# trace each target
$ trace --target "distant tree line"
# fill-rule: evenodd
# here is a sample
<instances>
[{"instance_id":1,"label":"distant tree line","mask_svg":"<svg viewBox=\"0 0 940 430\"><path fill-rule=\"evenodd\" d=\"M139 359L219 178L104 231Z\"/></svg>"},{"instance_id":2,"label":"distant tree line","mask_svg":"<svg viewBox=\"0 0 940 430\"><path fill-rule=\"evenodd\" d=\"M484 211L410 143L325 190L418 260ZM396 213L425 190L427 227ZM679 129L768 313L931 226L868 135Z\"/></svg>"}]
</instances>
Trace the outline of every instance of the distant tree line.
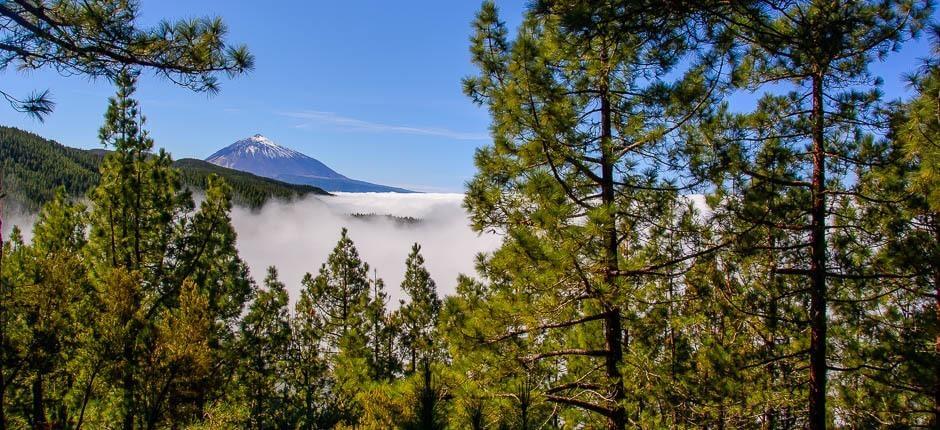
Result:
<instances>
[{"instance_id":1,"label":"distant tree line","mask_svg":"<svg viewBox=\"0 0 940 430\"><path fill-rule=\"evenodd\" d=\"M71 148L15 128L0 126L0 172L7 196L5 200L8 209L32 213L38 212L42 205L52 200L57 187L64 187L67 195L71 197L83 197L98 184L100 177L99 168L108 150L84 150ZM215 175L222 177L231 187L234 204L257 210L270 200L292 200L309 195L327 195L325 191L313 186L290 184L214 165L200 160L183 159L174 161L173 166L180 170L182 186L198 193L208 188L208 177Z\"/></svg>"}]
</instances>

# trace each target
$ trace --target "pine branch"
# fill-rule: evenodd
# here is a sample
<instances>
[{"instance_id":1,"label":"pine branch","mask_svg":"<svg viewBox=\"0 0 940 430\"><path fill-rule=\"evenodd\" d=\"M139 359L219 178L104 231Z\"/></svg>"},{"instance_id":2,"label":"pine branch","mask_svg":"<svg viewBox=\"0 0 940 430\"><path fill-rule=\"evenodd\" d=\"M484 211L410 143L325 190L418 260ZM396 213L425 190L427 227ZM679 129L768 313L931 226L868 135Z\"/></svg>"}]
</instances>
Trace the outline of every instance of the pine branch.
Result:
<instances>
[{"instance_id":1,"label":"pine branch","mask_svg":"<svg viewBox=\"0 0 940 430\"><path fill-rule=\"evenodd\" d=\"M605 349L601 350L581 349L564 349L562 350L557 350L526 356L522 361L529 362L533 362L552 357L565 356L583 356L602 357L608 355L609 351Z\"/></svg>"},{"instance_id":2,"label":"pine branch","mask_svg":"<svg viewBox=\"0 0 940 430\"><path fill-rule=\"evenodd\" d=\"M606 417L614 416L614 409L609 408L585 401L571 398L552 395L546 395L546 399L553 402L569 405L588 410L602 415Z\"/></svg>"},{"instance_id":3,"label":"pine branch","mask_svg":"<svg viewBox=\"0 0 940 430\"><path fill-rule=\"evenodd\" d=\"M514 331L494 339L488 340L482 343L489 345L503 341L517 336L535 331L541 331L549 329L562 328L568 327L602 319L608 316L610 313L603 313L601 314L589 316L574 320L556 323L549 323L530 328Z\"/></svg>"}]
</instances>

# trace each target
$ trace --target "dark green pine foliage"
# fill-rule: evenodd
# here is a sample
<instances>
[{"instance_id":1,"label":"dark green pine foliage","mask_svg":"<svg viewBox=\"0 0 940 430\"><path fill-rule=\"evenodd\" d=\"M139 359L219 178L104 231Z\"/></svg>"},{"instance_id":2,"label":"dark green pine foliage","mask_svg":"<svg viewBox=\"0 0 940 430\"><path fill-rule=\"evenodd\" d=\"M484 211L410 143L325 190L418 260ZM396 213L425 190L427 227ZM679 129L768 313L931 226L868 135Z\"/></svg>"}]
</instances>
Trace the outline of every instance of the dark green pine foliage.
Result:
<instances>
[{"instance_id":1,"label":"dark green pine foliage","mask_svg":"<svg viewBox=\"0 0 940 430\"><path fill-rule=\"evenodd\" d=\"M234 248L235 235L229 222L230 190L220 181L211 179L206 198L197 211L189 194L180 190L179 175L166 152L150 153L152 142L142 128L143 120L133 96L134 76L123 73L118 80L118 93L111 100L100 135L103 142L115 148L102 163L101 182L92 195L91 232L85 255L96 290L100 316L93 323L95 346L91 347L108 366L102 374L108 388L101 395L117 407L90 411L97 422L120 422L123 429L160 426L167 422L183 423L201 418L202 407L224 394L224 358L234 339L233 328L250 291L247 270Z\"/></svg>"},{"instance_id":2,"label":"dark green pine foliage","mask_svg":"<svg viewBox=\"0 0 940 430\"><path fill-rule=\"evenodd\" d=\"M370 350L369 365L373 379L389 381L399 372L400 364L395 343L398 336L398 324L393 315L388 312L386 307L388 298L384 290L384 282L374 273L371 282L371 292L366 313L366 324L368 328L366 335Z\"/></svg>"},{"instance_id":3,"label":"dark green pine foliage","mask_svg":"<svg viewBox=\"0 0 940 430\"><path fill-rule=\"evenodd\" d=\"M179 186L178 175L171 169L169 156L162 152L155 156L147 156L153 143L141 128L142 122L137 102L131 98L134 91L134 77L123 73L117 81L118 93L111 100L99 135L103 143L115 149L104 160L101 170L101 183L92 196L91 231L87 252L91 273L104 306L103 317L98 319L102 351L112 363L113 368L108 371L109 383L114 389L115 401L119 404L117 421L123 429L128 430L144 425L144 420L153 421L160 401L145 394L147 383L158 378L159 371L146 365L156 340L155 326L157 317L176 300L177 283L168 280L172 265L168 258L171 246L179 236L180 229L176 222L177 215L193 206L186 196L178 192Z\"/></svg>"},{"instance_id":4,"label":"dark green pine foliage","mask_svg":"<svg viewBox=\"0 0 940 430\"><path fill-rule=\"evenodd\" d=\"M664 308L668 279L681 283L681 275L696 258L685 254L708 244L695 242L694 207L679 194L693 189L677 151L678 130L709 110L719 82L720 58L703 49L696 52L694 26L686 25L686 18L653 2L595 1L537 1L527 11L514 39L510 40L492 2L485 2L474 24L471 52L480 74L464 81L466 93L490 109L494 143L476 152L477 175L468 186L466 202L474 229L506 232L506 243L481 265L486 282L479 308L470 307L465 330L485 345L472 354L460 354L468 369L488 369L490 376L474 372L482 384L480 397L499 397L507 415L523 420L515 425L532 426L548 419L621 429L631 422L662 426L672 402L654 400L674 391L662 374L665 370L660 338L633 336L648 325L645 319Z\"/></svg>"},{"instance_id":5,"label":"dark green pine foliage","mask_svg":"<svg viewBox=\"0 0 940 430\"><path fill-rule=\"evenodd\" d=\"M288 294L284 284L278 280L276 268L269 266L263 289L259 289L240 323L240 349L243 363L239 367L239 378L238 383L248 404L249 418L244 428L264 429L271 428L291 428L292 412L287 374L290 371L288 357L292 334L289 311Z\"/></svg>"},{"instance_id":6,"label":"dark green pine foliage","mask_svg":"<svg viewBox=\"0 0 940 430\"><path fill-rule=\"evenodd\" d=\"M856 369L839 388L837 400L860 426L876 426L885 423L906 427L936 427L940 420L940 320L940 204L937 192L940 128L938 105L940 90L940 68L934 58L910 77L917 94L911 101L894 105L891 131L887 139L867 141L861 150L862 158L871 161L859 169L859 190L866 198L857 199L841 212L851 211L867 234L859 234L840 243L843 265L856 268L857 273L874 273L882 276L854 280L853 286L868 295L867 300L846 302L838 305L856 323L844 331L840 342L848 353L841 367Z\"/></svg>"},{"instance_id":7,"label":"dark green pine foliage","mask_svg":"<svg viewBox=\"0 0 940 430\"><path fill-rule=\"evenodd\" d=\"M406 260L405 276L401 284L401 291L408 296L408 301L402 300L398 313L401 326L399 343L402 351L402 361L406 363L405 373L412 373L420 371L426 367L422 363L436 360L436 351L440 349L439 340L435 338L436 330L439 316L442 306L442 301L438 296L435 283L425 267L420 245L414 244L409 255Z\"/></svg>"},{"instance_id":8,"label":"dark green pine foliage","mask_svg":"<svg viewBox=\"0 0 940 430\"><path fill-rule=\"evenodd\" d=\"M845 254L842 244L865 232L858 228L859 216L851 211L856 199L866 199L852 179L854 171L869 161L861 157L867 130L884 130L885 120L879 113L879 79L868 72L868 65L899 46L912 32L916 33L930 13L930 4L911 0L885 1L855 1L821 0L793 1L759 0L742 2L700 2L704 17L735 42L731 59L740 59L731 79L739 88L766 92L752 113L729 119L723 136L710 135L703 140L718 149L711 157L721 165L712 179L719 190L714 201L723 203L729 218L720 225L733 226L737 257L750 255L747 270L732 279L745 281L738 305L761 317L761 329L770 357L761 357L753 364L775 371L776 362L787 368L806 368L805 375L786 390L807 388L805 407L796 405L800 420L793 424L819 430L838 422L854 422L857 413L826 404L836 386L852 378L842 332L860 323L859 307L843 307L838 304L863 300L867 297L881 297L887 284L855 285L856 278L878 275L848 264L855 256ZM771 334L782 328L789 334ZM829 378L831 369L842 369Z\"/></svg>"},{"instance_id":9,"label":"dark green pine foliage","mask_svg":"<svg viewBox=\"0 0 940 430\"><path fill-rule=\"evenodd\" d=\"M410 430L435 430L447 428L447 411L444 400L445 396L440 383L435 380L435 372L429 359L423 359L421 369L413 372L413 376L418 376L418 387L412 410L413 418L403 424L402 428Z\"/></svg>"},{"instance_id":10,"label":"dark green pine foliage","mask_svg":"<svg viewBox=\"0 0 940 430\"><path fill-rule=\"evenodd\" d=\"M32 428L57 427L79 419L80 410L73 398L83 392L91 382L73 364L75 357L81 354L88 328L84 323L91 315L87 296L91 286L86 281L82 250L85 240L84 206L68 203L63 189L59 188L53 200L43 208L33 229L33 238L30 244L17 246L8 259L8 276L4 281L4 339L9 342L5 344L4 370L16 370L14 378L3 380L14 387L1 387L13 397L3 406L20 413Z\"/></svg>"},{"instance_id":11,"label":"dark green pine foliage","mask_svg":"<svg viewBox=\"0 0 940 430\"><path fill-rule=\"evenodd\" d=\"M304 278L301 300L306 312L316 319L309 324L319 331L316 335L328 359L328 367L331 372L330 379L328 414L338 422L354 426L362 410L356 396L367 383L384 375L384 364L377 354L381 354L380 339L376 336L384 330L384 300L378 278L374 281L369 278L369 265L360 259L357 249L344 228L336 246L320 269L316 277L308 273Z\"/></svg>"},{"instance_id":12,"label":"dark green pine foliage","mask_svg":"<svg viewBox=\"0 0 940 430\"><path fill-rule=\"evenodd\" d=\"M303 281L304 293L310 294L310 301L317 309L317 313L322 320L323 333L322 337L327 347L334 353L342 352L365 358L367 351L364 333L365 312L370 302L371 285L368 264L361 260L353 242L348 235L348 231L344 228L337 244L315 277L308 273Z\"/></svg>"},{"instance_id":13,"label":"dark green pine foliage","mask_svg":"<svg viewBox=\"0 0 940 430\"><path fill-rule=\"evenodd\" d=\"M421 251L421 246L415 243L406 260L405 276L401 284L401 291L407 295L408 301L402 300L397 315L399 325L398 342L405 373L412 376L413 382L418 387L413 409L415 418L405 427L416 429L441 429L446 427L444 393L436 379L439 372L436 365L445 363L441 336L437 332L440 314L443 304L437 293L436 285L424 265L425 261Z\"/></svg>"},{"instance_id":14,"label":"dark green pine foliage","mask_svg":"<svg viewBox=\"0 0 940 430\"><path fill-rule=\"evenodd\" d=\"M301 291L300 296L295 305L291 321L292 335L289 352L290 384L294 398L292 403L296 405L297 427L307 430L332 426L340 419L339 415L329 402L332 385L330 378L328 364L327 346L324 341L324 325L325 321L310 289L305 288Z\"/></svg>"},{"instance_id":15,"label":"dark green pine foliage","mask_svg":"<svg viewBox=\"0 0 940 430\"><path fill-rule=\"evenodd\" d=\"M232 208L231 197L231 189L221 177L209 176L207 180L204 199L195 213L190 217L182 218L183 236L172 249L171 257L175 260L173 276L179 284L188 279L194 282L207 296L212 313L218 320L219 328L223 332L236 323L251 291L247 265L239 257L236 247L236 235L229 215Z\"/></svg>"}]
</instances>

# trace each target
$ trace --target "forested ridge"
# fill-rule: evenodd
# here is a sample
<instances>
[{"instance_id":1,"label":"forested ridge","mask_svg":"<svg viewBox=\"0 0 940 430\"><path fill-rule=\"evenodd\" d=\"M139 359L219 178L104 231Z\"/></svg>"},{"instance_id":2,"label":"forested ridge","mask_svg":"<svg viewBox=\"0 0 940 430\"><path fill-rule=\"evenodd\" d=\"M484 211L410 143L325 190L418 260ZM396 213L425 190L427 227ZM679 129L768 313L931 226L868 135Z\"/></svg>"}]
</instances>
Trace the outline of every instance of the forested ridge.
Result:
<instances>
[{"instance_id":1,"label":"forested ridge","mask_svg":"<svg viewBox=\"0 0 940 430\"><path fill-rule=\"evenodd\" d=\"M102 150L86 150L71 148L15 128L0 126L0 170L9 206L25 212L35 212L45 203L51 200L57 187L62 186L70 197L82 197L98 183L100 165L108 151ZM221 167L196 159L175 160L173 165L181 171L183 185L197 191L206 190L208 177L213 174L223 177L233 189L233 203L251 208L259 208L272 199L290 200L308 195L327 195L326 191L310 186L289 184L247 173Z\"/></svg>"},{"instance_id":2,"label":"forested ridge","mask_svg":"<svg viewBox=\"0 0 940 430\"><path fill-rule=\"evenodd\" d=\"M230 216L234 193L226 178L202 171L206 198L198 207L184 188L186 174L149 138L135 92L136 72L123 68L108 75L117 85L98 136L107 150L82 202L61 186L43 207L27 243L17 230L0 247L0 428L231 429L401 428L406 429L537 429L716 428L721 429L940 428L940 29L931 20L932 2L911 0L756 0L752 1L540 0L529 3L518 27L510 31L493 1L484 1L472 25L469 54L478 72L462 80L465 94L490 113L492 142L478 149L464 202L473 229L503 235L499 250L478 256L476 273L459 276L455 295L440 297L419 244L387 244L411 248L400 288L406 298L395 306L345 228L326 261L313 261L292 301L275 267L252 275L239 256ZM934 49L909 76L912 97L885 101L869 66L916 37L929 37ZM25 0L0 4L0 17L22 13L41 20L48 15ZM71 1L60 17L84 22L80 11L111 0ZM753 107L730 106L730 98L740 91L759 96ZM89 167L67 156L61 169L78 178ZM36 113L41 100L13 106Z\"/></svg>"}]
</instances>

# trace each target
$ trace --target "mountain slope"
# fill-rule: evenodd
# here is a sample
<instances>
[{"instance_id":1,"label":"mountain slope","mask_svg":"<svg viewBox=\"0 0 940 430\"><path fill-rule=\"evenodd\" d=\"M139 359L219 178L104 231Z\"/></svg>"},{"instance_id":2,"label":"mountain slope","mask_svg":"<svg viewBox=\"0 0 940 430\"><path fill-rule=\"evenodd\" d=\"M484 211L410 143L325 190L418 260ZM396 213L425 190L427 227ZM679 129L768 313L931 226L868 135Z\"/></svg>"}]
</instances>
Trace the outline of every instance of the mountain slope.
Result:
<instances>
[{"instance_id":1,"label":"mountain slope","mask_svg":"<svg viewBox=\"0 0 940 430\"><path fill-rule=\"evenodd\" d=\"M273 177L280 175L301 176L310 176L335 179L341 179L346 177L334 171L321 162L296 151L280 146L261 135L257 134L252 137L240 140L229 146L218 151L207 158L207 162L232 169L250 172L260 176Z\"/></svg>"},{"instance_id":2,"label":"mountain slope","mask_svg":"<svg viewBox=\"0 0 940 430\"><path fill-rule=\"evenodd\" d=\"M4 202L7 208L31 212L37 211L42 204L51 199L54 189L59 186L64 186L68 194L76 197L85 195L99 180L98 167L108 151L101 149L85 150L67 147L56 142L16 128L0 126L0 167L2 171L3 191L7 196ZM207 176L214 173L224 178L233 187L233 200L235 204L255 208L260 207L270 199L292 199L311 194L324 195L328 193L314 186L290 184L240 171L217 166L200 160L182 159L174 162L174 166L180 169L183 185L196 190L204 189Z\"/></svg>"},{"instance_id":3,"label":"mountain slope","mask_svg":"<svg viewBox=\"0 0 940 430\"><path fill-rule=\"evenodd\" d=\"M238 204L253 208L262 207L269 199L291 200L308 195L330 195L324 190L316 186L289 183L241 171L218 166L202 160L186 158L173 161L173 165L181 170L183 183L198 189L204 189L207 183L207 179L210 174L215 174L225 179L228 184L233 188L234 193L233 200Z\"/></svg>"},{"instance_id":4,"label":"mountain slope","mask_svg":"<svg viewBox=\"0 0 940 430\"><path fill-rule=\"evenodd\" d=\"M412 191L357 180L349 178L333 170L320 161L299 152L279 145L259 134L240 140L210 155L205 161L213 164L291 183L315 186L328 191L351 192L394 192L407 193Z\"/></svg>"}]
</instances>

